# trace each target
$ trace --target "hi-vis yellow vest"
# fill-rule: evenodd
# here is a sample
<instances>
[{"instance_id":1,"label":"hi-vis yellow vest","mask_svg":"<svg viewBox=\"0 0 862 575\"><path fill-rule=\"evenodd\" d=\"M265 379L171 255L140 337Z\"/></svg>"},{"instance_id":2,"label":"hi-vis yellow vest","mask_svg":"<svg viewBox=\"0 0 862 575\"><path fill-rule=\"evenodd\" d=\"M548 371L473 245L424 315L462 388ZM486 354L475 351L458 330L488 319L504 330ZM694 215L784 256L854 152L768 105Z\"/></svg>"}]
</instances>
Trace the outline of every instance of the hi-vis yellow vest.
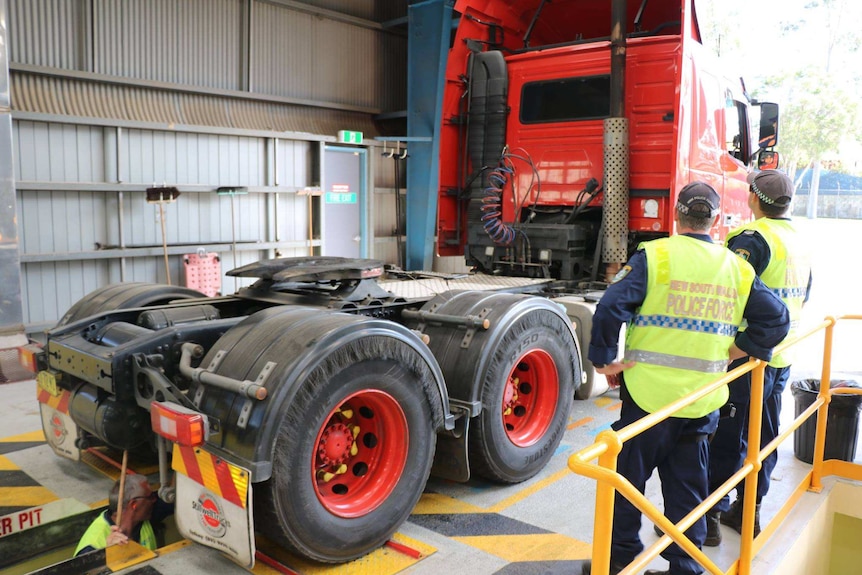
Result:
<instances>
[{"instance_id":1,"label":"hi-vis yellow vest","mask_svg":"<svg viewBox=\"0 0 862 575\"><path fill-rule=\"evenodd\" d=\"M771 254L770 261L761 274L761 281L783 300L789 311L791 327L786 339L793 337L798 327L805 298L810 272L810 260L807 247L798 236L791 221L777 219L761 218L742 226L727 235L727 241L747 230L756 231L763 237L769 247ZM773 367L788 367L792 361L791 352L786 351L774 355L769 365Z\"/></svg>"},{"instance_id":2,"label":"hi-vis yellow vest","mask_svg":"<svg viewBox=\"0 0 862 575\"><path fill-rule=\"evenodd\" d=\"M729 360L729 349L737 333L755 276L754 268L720 244L713 244L683 235L679 235L643 243L640 247L646 251L648 281L646 298L627 330L625 359L637 361L636 365L625 372L626 386L633 399L644 411L653 412L717 379L726 370ZM701 417L721 407L729 396L725 386L679 411L675 417L692 418Z\"/></svg>"},{"instance_id":3,"label":"hi-vis yellow vest","mask_svg":"<svg viewBox=\"0 0 862 575\"><path fill-rule=\"evenodd\" d=\"M84 534L81 538L73 556L77 556L80 551L88 546L94 549L102 549L107 547L107 539L111 531L111 525L102 513L92 522ZM153 551L157 550L157 543L155 534L150 521L144 521L141 526L140 537L139 543L143 546Z\"/></svg>"}]
</instances>

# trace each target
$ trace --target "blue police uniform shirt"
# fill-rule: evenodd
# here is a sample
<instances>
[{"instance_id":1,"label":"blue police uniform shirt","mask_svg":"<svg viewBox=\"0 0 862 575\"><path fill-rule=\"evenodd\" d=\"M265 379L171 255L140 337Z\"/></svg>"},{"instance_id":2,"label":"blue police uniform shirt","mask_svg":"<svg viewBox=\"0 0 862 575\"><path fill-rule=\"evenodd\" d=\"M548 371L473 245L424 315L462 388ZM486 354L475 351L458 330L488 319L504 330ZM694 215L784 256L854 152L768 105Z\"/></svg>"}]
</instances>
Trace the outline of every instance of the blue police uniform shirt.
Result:
<instances>
[{"instance_id":1,"label":"blue police uniform shirt","mask_svg":"<svg viewBox=\"0 0 862 575\"><path fill-rule=\"evenodd\" d=\"M645 250L639 250L629 259L619 280L609 286L598 304L593 320L593 327L588 356L593 364L604 365L614 362L618 354L619 327L633 319L646 296L647 280L647 264ZM738 347L751 356L768 361L772 355L772 348L784 339L789 329L789 313L783 302L756 277L743 315L747 322L746 330L737 334L735 342ZM712 243L710 235L687 233L689 237Z\"/></svg>"}]
</instances>

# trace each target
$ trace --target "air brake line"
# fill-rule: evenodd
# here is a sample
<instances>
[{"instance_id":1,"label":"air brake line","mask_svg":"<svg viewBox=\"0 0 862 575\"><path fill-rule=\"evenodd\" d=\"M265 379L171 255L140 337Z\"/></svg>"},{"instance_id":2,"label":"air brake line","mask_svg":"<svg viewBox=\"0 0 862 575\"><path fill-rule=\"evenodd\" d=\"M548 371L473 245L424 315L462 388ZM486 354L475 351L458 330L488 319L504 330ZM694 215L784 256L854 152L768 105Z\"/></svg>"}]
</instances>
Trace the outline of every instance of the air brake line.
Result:
<instances>
[{"instance_id":1,"label":"air brake line","mask_svg":"<svg viewBox=\"0 0 862 575\"><path fill-rule=\"evenodd\" d=\"M510 245L515 237L515 230L512 225L503 223L502 218L502 192L510 176L514 174L514 168L504 154L497 167L488 173L487 177L489 185L485 188L485 195L482 199L481 209L482 213L481 219L485 231L494 242L499 245Z\"/></svg>"}]
</instances>

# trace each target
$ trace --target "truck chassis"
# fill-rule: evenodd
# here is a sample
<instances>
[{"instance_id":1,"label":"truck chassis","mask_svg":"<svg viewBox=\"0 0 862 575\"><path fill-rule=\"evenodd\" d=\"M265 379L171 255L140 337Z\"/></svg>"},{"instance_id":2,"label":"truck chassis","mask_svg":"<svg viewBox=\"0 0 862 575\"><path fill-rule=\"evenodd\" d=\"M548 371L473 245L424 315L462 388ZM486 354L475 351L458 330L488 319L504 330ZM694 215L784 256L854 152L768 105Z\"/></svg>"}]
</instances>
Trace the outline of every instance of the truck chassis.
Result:
<instances>
[{"instance_id":1,"label":"truck chassis","mask_svg":"<svg viewBox=\"0 0 862 575\"><path fill-rule=\"evenodd\" d=\"M48 334L39 358L39 396L45 433L56 454L78 460L81 450L96 445L159 455L162 484L168 484L168 445L154 430L154 405L173 405L180 413L205 417L206 430L199 446L174 445L172 466L178 473L176 497L178 524L184 536L221 550L243 565L254 564L254 531L301 555L322 562L347 562L385 543L412 511L430 474L464 482L474 474L499 483L518 483L541 471L559 444L582 373L578 340L563 306L535 293L547 289L547 282L504 280L504 291L451 290L412 298L397 295L377 282L384 268L380 261L337 258L289 258L261 261L228 273L259 280L231 296L209 297L185 288L143 283L111 285L93 292L74 305ZM400 282L382 284L394 289Z\"/></svg>"}]
</instances>

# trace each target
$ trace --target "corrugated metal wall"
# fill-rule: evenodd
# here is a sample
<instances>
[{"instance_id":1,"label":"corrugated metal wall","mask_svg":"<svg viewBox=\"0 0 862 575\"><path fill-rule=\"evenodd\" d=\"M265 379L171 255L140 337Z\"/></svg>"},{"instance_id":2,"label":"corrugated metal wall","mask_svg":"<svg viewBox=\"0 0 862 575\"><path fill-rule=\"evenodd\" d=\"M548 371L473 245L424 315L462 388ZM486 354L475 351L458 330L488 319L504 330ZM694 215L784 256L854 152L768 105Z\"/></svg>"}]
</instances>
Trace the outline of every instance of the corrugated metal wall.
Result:
<instances>
[{"instance_id":1,"label":"corrugated metal wall","mask_svg":"<svg viewBox=\"0 0 862 575\"><path fill-rule=\"evenodd\" d=\"M240 0L93 0L94 10L92 45L93 57L93 72L117 76L228 89L241 89L241 34L244 2Z\"/></svg>"},{"instance_id":2,"label":"corrugated metal wall","mask_svg":"<svg viewBox=\"0 0 862 575\"><path fill-rule=\"evenodd\" d=\"M406 95L406 35L386 32L380 23L397 14L406 15L406 3L395 0L288 2L253 0L9 0L10 22L10 61L14 64L41 66L133 79L229 90L243 90L262 94L365 107L387 111L403 109ZM349 14L366 20L340 20L327 10L347 9ZM310 11L297 10L295 5L307 5Z\"/></svg>"},{"instance_id":3,"label":"corrugated metal wall","mask_svg":"<svg viewBox=\"0 0 862 575\"><path fill-rule=\"evenodd\" d=\"M306 198L296 192L319 184L320 141L332 140L338 129L362 130L368 137L377 134L373 114L405 109L406 34L385 30L381 23L406 16L406 3L388 0L8 0L15 166L25 322L31 330L51 325L76 300L99 286L118 281L167 281L162 254L161 214L157 205L146 203L147 186L176 186L182 195L163 207L172 283L182 283L182 254L202 249L221 253L223 271L266 257L306 255L321 241L310 241ZM394 235L394 181L390 162L372 145L370 162L373 233ZM372 256L397 263L396 238L372 238ZM245 187L247 195L218 195L216 187ZM238 283L232 278L223 278L222 291L232 293Z\"/></svg>"},{"instance_id":4,"label":"corrugated metal wall","mask_svg":"<svg viewBox=\"0 0 862 575\"><path fill-rule=\"evenodd\" d=\"M175 202L164 205L165 227L173 284L182 280L180 254L214 249L222 253L223 271L278 253L283 256L306 255L308 251L305 199L294 192L311 184L311 149L316 143L278 139L278 177L282 191L259 191L233 197L216 193L219 186L248 186L251 190L264 187L266 181L276 176L269 168L273 163L275 140L252 137L115 128L27 121L19 121L14 125L15 169L19 197L18 216L23 273L25 317L32 323L50 323L86 292L106 283L121 281L167 281L162 261L161 212L157 204L147 203L144 188L165 182L184 190ZM235 289L234 279L225 277L221 285L228 294ZM237 262L233 261L233 242L237 244Z\"/></svg>"},{"instance_id":5,"label":"corrugated metal wall","mask_svg":"<svg viewBox=\"0 0 862 575\"><path fill-rule=\"evenodd\" d=\"M405 51L403 56L406 67L406 39L379 31L321 18L315 15L292 12L274 4L260 3L253 13L253 19L251 84L255 90L269 94L368 107L380 107L391 110L399 104L403 107L406 84L403 78L384 70L369 70L368 60L382 61L388 67L389 60L398 58L399 51Z\"/></svg>"}]
</instances>

